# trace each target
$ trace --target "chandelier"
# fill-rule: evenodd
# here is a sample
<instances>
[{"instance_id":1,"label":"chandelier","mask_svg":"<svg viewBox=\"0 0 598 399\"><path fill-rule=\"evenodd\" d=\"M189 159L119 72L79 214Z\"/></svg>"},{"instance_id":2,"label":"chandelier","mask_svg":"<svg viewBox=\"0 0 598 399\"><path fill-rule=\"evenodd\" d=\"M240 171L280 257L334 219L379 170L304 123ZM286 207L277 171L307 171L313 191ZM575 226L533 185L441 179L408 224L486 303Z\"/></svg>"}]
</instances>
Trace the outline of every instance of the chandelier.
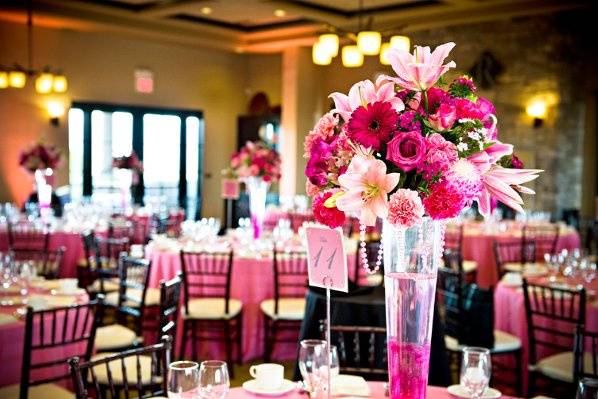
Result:
<instances>
[{"instance_id":1,"label":"chandelier","mask_svg":"<svg viewBox=\"0 0 598 399\"><path fill-rule=\"evenodd\" d=\"M359 0L358 29L358 33L346 31L332 26L327 27L329 32L320 34L317 40L312 47L312 60L315 65L327 65L331 64L332 59L338 55L341 40L347 44L342 47L341 52L341 58L344 67L358 67L362 65L364 60L364 56L379 56L381 64L386 65L390 64L388 57L389 50L394 48L409 51L410 49L410 38L404 35L384 35L380 32L371 29L372 21L370 17L367 29L362 29L363 0Z\"/></svg>"},{"instance_id":2,"label":"chandelier","mask_svg":"<svg viewBox=\"0 0 598 399\"><path fill-rule=\"evenodd\" d=\"M48 66L39 71L33 69L33 16L31 0L29 0L27 10L27 45L28 63L26 69L16 62L11 68L0 66L0 89L13 88L20 89L25 87L28 78L35 78L35 88L36 92L41 94L56 93L63 93L67 91L68 87L68 82L66 76L59 70L53 70Z\"/></svg>"}]
</instances>

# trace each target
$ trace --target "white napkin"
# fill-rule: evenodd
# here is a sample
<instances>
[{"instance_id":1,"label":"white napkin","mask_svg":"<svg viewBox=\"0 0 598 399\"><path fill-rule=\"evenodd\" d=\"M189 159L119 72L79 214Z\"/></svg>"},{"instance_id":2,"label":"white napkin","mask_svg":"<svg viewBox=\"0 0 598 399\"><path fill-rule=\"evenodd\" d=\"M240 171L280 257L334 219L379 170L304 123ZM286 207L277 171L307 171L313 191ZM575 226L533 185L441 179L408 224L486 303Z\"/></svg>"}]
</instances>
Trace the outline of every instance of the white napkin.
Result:
<instances>
[{"instance_id":1,"label":"white napkin","mask_svg":"<svg viewBox=\"0 0 598 399\"><path fill-rule=\"evenodd\" d=\"M522 277L520 273L509 272L504 275L502 279L502 282L507 285L511 286L515 286L523 284L522 283Z\"/></svg>"},{"instance_id":2,"label":"white napkin","mask_svg":"<svg viewBox=\"0 0 598 399\"><path fill-rule=\"evenodd\" d=\"M363 377L358 376L346 375L342 375L333 376L331 381L332 389L332 396L350 396L369 397L371 393L370 389L366 381Z\"/></svg>"}]
</instances>

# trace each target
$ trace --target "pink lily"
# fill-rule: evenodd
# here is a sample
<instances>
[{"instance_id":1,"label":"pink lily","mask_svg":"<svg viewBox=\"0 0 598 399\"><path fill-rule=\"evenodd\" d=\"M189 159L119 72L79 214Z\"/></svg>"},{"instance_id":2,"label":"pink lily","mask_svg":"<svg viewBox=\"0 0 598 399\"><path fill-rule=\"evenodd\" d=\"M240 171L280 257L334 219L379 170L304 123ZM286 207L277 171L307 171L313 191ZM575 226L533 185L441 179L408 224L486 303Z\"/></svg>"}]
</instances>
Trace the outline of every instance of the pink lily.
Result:
<instances>
[{"instance_id":1,"label":"pink lily","mask_svg":"<svg viewBox=\"0 0 598 399\"><path fill-rule=\"evenodd\" d=\"M348 121L353 111L361 106L376 102L389 102L398 113L404 109L404 105L401 99L395 96L394 82L384 82L378 78L376 85L368 79L357 83L352 86L348 95L337 92L332 93L329 97L333 99L335 106L332 112L337 113L342 117L344 121Z\"/></svg>"},{"instance_id":2,"label":"pink lily","mask_svg":"<svg viewBox=\"0 0 598 399\"><path fill-rule=\"evenodd\" d=\"M456 67L454 60L444 65L443 64L444 60L455 45L452 41L439 46L431 53L430 47L424 47L416 46L413 54L403 50L395 49L391 49L388 56L392 67L398 77L386 77L406 89L416 91L424 91L433 86L438 80L448 69Z\"/></svg>"},{"instance_id":3,"label":"pink lily","mask_svg":"<svg viewBox=\"0 0 598 399\"><path fill-rule=\"evenodd\" d=\"M376 222L376 217L385 218L388 216L388 193L394 189L399 182L400 173L386 173L386 166L383 161L370 157L359 154L353 158L346 173L338 177L339 184L344 193L337 198L336 203L337 208L345 212L359 212L359 221L367 226L374 226Z\"/></svg>"}]
</instances>

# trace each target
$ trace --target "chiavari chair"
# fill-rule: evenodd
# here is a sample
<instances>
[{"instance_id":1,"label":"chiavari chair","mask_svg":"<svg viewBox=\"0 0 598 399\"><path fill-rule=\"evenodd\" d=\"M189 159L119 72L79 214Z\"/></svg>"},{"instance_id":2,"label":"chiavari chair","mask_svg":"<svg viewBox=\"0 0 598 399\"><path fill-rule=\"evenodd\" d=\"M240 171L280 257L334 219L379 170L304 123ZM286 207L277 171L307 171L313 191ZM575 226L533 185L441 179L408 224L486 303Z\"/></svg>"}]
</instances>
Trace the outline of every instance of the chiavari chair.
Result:
<instances>
[{"instance_id":1,"label":"chiavari chair","mask_svg":"<svg viewBox=\"0 0 598 399\"><path fill-rule=\"evenodd\" d=\"M510 241L506 242L494 241L493 246L498 278L500 278L508 272L522 273L526 264L533 264L535 261L536 248L534 242Z\"/></svg>"},{"instance_id":2,"label":"chiavari chair","mask_svg":"<svg viewBox=\"0 0 598 399\"><path fill-rule=\"evenodd\" d=\"M42 251L45 251L49 249L49 242L50 236L48 228L45 224L42 228L36 226L30 222L22 222L12 223L8 222L7 227L9 249L13 250L24 249L34 249Z\"/></svg>"},{"instance_id":3,"label":"chiavari chair","mask_svg":"<svg viewBox=\"0 0 598 399\"><path fill-rule=\"evenodd\" d=\"M527 224L523 226L522 235L522 244L533 243L535 247L535 260L539 260L543 259L545 253L552 254L556 253L557 244L559 236L559 224L543 224L539 225L533 224Z\"/></svg>"},{"instance_id":4,"label":"chiavari chair","mask_svg":"<svg viewBox=\"0 0 598 399\"><path fill-rule=\"evenodd\" d=\"M589 378L598 379L598 333L586 331L584 325L578 325L576 328L574 342L574 385L577 385L578 381L585 377Z\"/></svg>"},{"instance_id":5,"label":"chiavari chair","mask_svg":"<svg viewBox=\"0 0 598 399\"><path fill-rule=\"evenodd\" d=\"M59 277L62 261L66 247L61 247L54 250L41 250L28 248L14 249L10 250L13 260L23 262L30 262L35 269L38 276L42 276L47 279L54 279Z\"/></svg>"}]
</instances>

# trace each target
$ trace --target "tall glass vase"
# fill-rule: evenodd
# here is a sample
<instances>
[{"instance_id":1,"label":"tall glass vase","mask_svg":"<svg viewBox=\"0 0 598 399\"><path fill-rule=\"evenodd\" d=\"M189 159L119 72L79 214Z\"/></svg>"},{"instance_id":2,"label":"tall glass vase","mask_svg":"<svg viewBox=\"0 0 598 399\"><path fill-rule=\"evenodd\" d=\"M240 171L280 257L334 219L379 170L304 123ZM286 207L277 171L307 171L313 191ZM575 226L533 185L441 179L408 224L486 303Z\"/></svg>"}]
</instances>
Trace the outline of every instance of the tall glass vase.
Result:
<instances>
[{"instance_id":1,"label":"tall glass vase","mask_svg":"<svg viewBox=\"0 0 598 399\"><path fill-rule=\"evenodd\" d=\"M269 183L264 181L262 177L250 177L245 180L249 196L250 219L253 230L253 235L254 239L260 238L262 233L266 204L266 198L269 186Z\"/></svg>"},{"instance_id":2,"label":"tall glass vase","mask_svg":"<svg viewBox=\"0 0 598 399\"><path fill-rule=\"evenodd\" d=\"M428 376L434 301L437 271L443 248L444 224L425 217L422 223L408 229L398 228L385 221L383 231L387 328L388 362L391 399L425 399Z\"/></svg>"}]
</instances>

